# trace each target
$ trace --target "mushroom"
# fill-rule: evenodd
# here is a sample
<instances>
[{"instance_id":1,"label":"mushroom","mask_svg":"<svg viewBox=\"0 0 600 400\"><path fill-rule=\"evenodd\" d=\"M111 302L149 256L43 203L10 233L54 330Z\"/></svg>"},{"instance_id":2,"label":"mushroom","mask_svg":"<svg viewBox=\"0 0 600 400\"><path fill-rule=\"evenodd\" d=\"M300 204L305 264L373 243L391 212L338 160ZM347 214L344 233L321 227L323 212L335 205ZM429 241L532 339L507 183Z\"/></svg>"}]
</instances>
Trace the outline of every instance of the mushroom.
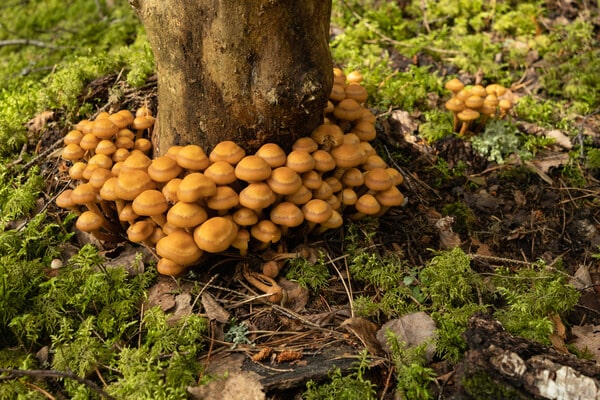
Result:
<instances>
[{"instance_id":1,"label":"mushroom","mask_svg":"<svg viewBox=\"0 0 600 400\"><path fill-rule=\"evenodd\" d=\"M250 232L252 237L256 239L260 244L256 247L259 249L264 249L268 247L271 243L276 243L281 239L282 233L281 229L273 222L270 220L261 220L256 224L252 226Z\"/></svg>"},{"instance_id":2,"label":"mushroom","mask_svg":"<svg viewBox=\"0 0 600 400\"><path fill-rule=\"evenodd\" d=\"M129 156L123 162L121 169L122 172L127 172L135 170L140 171L147 172L148 167L151 165L152 161L148 156L140 152L132 151Z\"/></svg>"},{"instance_id":3,"label":"mushroom","mask_svg":"<svg viewBox=\"0 0 600 400\"><path fill-rule=\"evenodd\" d=\"M345 89L343 84L334 83L331 90L329 98L330 99L335 102L337 102L341 101L345 98L346 92L345 94Z\"/></svg>"},{"instance_id":4,"label":"mushroom","mask_svg":"<svg viewBox=\"0 0 600 400\"><path fill-rule=\"evenodd\" d=\"M159 259L159 260L156 266L157 272L163 275L174 277L177 277L183 274L186 271L187 267L176 263L172 260L163 257Z\"/></svg>"},{"instance_id":5,"label":"mushroom","mask_svg":"<svg viewBox=\"0 0 600 400\"><path fill-rule=\"evenodd\" d=\"M275 194L266 183L262 182L257 183L251 183L239 193L239 203L243 206L252 209L259 214L264 208L268 207L275 202L276 198Z\"/></svg>"},{"instance_id":6,"label":"mushroom","mask_svg":"<svg viewBox=\"0 0 600 400\"><path fill-rule=\"evenodd\" d=\"M84 157L85 151L81 148L79 144L75 143L70 143L65 146L62 150L61 155L62 158L68 161L79 161Z\"/></svg>"},{"instance_id":7,"label":"mushroom","mask_svg":"<svg viewBox=\"0 0 600 400\"><path fill-rule=\"evenodd\" d=\"M292 146L292 150L304 151L310 154L318 149L318 144L310 137L301 137L294 142Z\"/></svg>"},{"instance_id":8,"label":"mushroom","mask_svg":"<svg viewBox=\"0 0 600 400\"><path fill-rule=\"evenodd\" d=\"M343 223L343 219L340 213L334 209L330 218L320 224L317 230L317 234L321 234L330 229L335 229L340 227Z\"/></svg>"},{"instance_id":9,"label":"mushroom","mask_svg":"<svg viewBox=\"0 0 600 400\"><path fill-rule=\"evenodd\" d=\"M302 206L302 211L304 215L305 220L308 221L308 227L309 231L313 229L316 225L326 221L330 218L332 214L332 210L329 204L323 200L319 199L312 199Z\"/></svg>"},{"instance_id":10,"label":"mushroom","mask_svg":"<svg viewBox=\"0 0 600 400\"><path fill-rule=\"evenodd\" d=\"M346 75L346 80L348 84L357 83L361 83L363 80L363 76L361 72L357 70L353 70Z\"/></svg>"},{"instance_id":11,"label":"mushroom","mask_svg":"<svg viewBox=\"0 0 600 400\"><path fill-rule=\"evenodd\" d=\"M190 229L202 224L208 217L206 210L202 206L197 203L192 203L179 201L169 208L166 217L167 223L175 227Z\"/></svg>"},{"instance_id":12,"label":"mushroom","mask_svg":"<svg viewBox=\"0 0 600 400\"><path fill-rule=\"evenodd\" d=\"M319 172L323 173L334 170L336 168L336 164L334 159L329 152L324 150L320 149L315 151L311 154L315 162L314 169Z\"/></svg>"},{"instance_id":13,"label":"mushroom","mask_svg":"<svg viewBox=\"0 0 600 400\"><path fill-rule=\"evenodd\" d=\"M179 200L177 196L178 189L180 184L182 180L181 178L174 178L165 184L162 189L162 192L166 199L170 203L175 203Z\"/></svg>"},{"instance_id":14,"label":"mushroom","mask_svg":"<svg viewBox=\"0 0 600 400\"><path fill-rule=\"evenodd\" d=\"M307 172L313 169L315 165L315 162L311 155L307 152L302 150L292 150L288 155L286 163L286 166L292 169L298 173L302 173Z\"/></svg>"},{"instance_id":15,"label":"mushroom","mask_svg":"<svg viewBox=\"0 0 600 400\"><path fill-rule=\"evenodd\" d=\"M162 192L154 189L146 190L140 193L133 201L132 208L135 213L141 216L149 216L157 225L162 226L166 223L166 218L165 214L169 207L165 197Z\"/></svg>"},{"instance_id":16,"label":"mushroom","mask_svg":"<svg viewBox=\"0 0 600 400\"><path fill-rule=\"evenodd\" d=\"M88 210L81 213L77 219L75 227L81 231L90 233L99 240L110 242L117 242L122 239L116 235L108 233L102 232L99 229L103 227L110 231L110 225L104 217L94 212Z\"/></svg>"},{"instance_id":17,"label":"mushroom","mask_svg":"<svg viewBox=\"0 0 600 400\"><path fill-rule=\"evenodd\" d=\"M246 229L239 229L236 237L231 244L231 246L237 249L242 257L246 256L249 247L250 235L249 231Z\"/></svg>"},{"instance_id":18,"label":"mushroom","mask_svg":"<svg viewBox=\"0 0 600 400\"><path fill-rule=\"evenodd\" d=\"M453 97L445 103L445 107L450 111L452 111L454 116L453 129L454 132L458 132L459 128L459 124L458 113L459 113L465 109L465 105L463 101L455 97Z\"/></svg>"},{"instance_id":19,"label":"mushroom","mask_svg":"<svg viewBox=\"0 0 600 400\"><path fill-rule=\"evenodd\" d=\"M312 170L302 174L301 184L307 188L311 190L317 189L321 186L323 181L322 176L317 170Z\"/></svg>"},{"instance_id":20,"label":"mushroom","mask_svg":"<svg viewBox=\"0 0 600 400\"><path fill-rule=\"evenodd\" d=\"M334 116L340 120L347 121L354 121L360 119L362 116L362 108L358 102L353 99L347 98L340 101L336 106L334 110Z\"/></svg>"},{"instance_id":21,"label":"mushroom","mask_svg":"<svg viewBox=\"0 0 600 400\"><path fill-rule=\"evenodd\" d=\"M179 184L177 192L177 197L179 201L190 202L195 202L201 199L212 196L216 194L217 188L215 182L200 172L194 172L185 176Z\"/></svg>"},{"instance_id":22,"label":"mushroom","mask_svg":"<svg viewBox=\"0 0 600 400\"><path fill-rule=\"evenodd\" d=\"M86 206L88 210L102 216L102 213L99 208L97 204L98 194L96 190L91 184L87 183L80 183L71 193L71 199L75 204L82 205Z\"/></svg>"},{"instance_id":23,"label":"mushroom","mask_svg":"<svg viewBox=\"0 0 600 400\"><path fill-rule=\"evenodd\" d=\"M243 271L244 278L252 285L264 293L268 295L267 300L272 303L280 303L284 301L286 296L285 291L271 278L259 273L249 271L246 266L245 268L244 266Z\"/></svg>"},{"instance_id":24,"label":"mushroom","mask_svg":"<svg viewBox=\"0 0 600 400\"><path fill-rule=\"evenodd\" d=\"M446 83L444 87L448 90L452 92L454 96L459 92L465 87L463 83L458 79L454 78L452 79Z\"/></svg>"},{"instance_id":25,"label":"mushroom","mask_svg":"<svg viewBox=\"0 0 600 400\"><path fill-rule=\"evenodd\" d=\"M232 208L236 207L239 203L238 194L231 187L227 186L218 186L214 195L207 198L206 200L206 204L210 209L218 211L220 216L226 215L227 211Z\"/></svg>"},{"instance_id":26,"label":"mushroom","mask_svg":"<svg viewBox=\"0 0 600 400\"><path fill-rule=\"evenodd\" d=\"M364 173L364 185L369 189L367 193L373 195L377 192L386 190L393 186L394 181L390 175L385 168L374 168Z\"/></svg>"},{"instance_id":27,"label":"mushroom","mask_svg":"<svg viewBox=\"0 0 600 400\"><path fill-rule=\"evenodd\" d=\"M156 182L154 182L146 172L139 170L132 170L127 172L121 171L118 176L115 188L115 192L118 198L130 201L134 200L139 194L145 190L156 189Z\"/></svg>"},{"instance_id":28,"label":"mushroom","mask_svg":"<svg viewBox=\"0 0 600 400\"><path fill-rule=\"evenodd\" d=\"M272 168L276 168L285 165L286 159L286 155L282 148L278 145L274 143L264 143L254 154L264 159Z\"/></svg>"},{"instance_id":29,"label":"mushroom","mask_svg":"<svg viewBox=\"0 0 600 400\"><path fill-rule=\"evenodd\" d=\"M297 205L302 205L306 203L312 199L312 191L307 188L306 186L302 185L298 191L292 194L284 196L284 200L291 202Z\"/></svg>"},{"instance_id":30,"label":"mushroom","mask_svg":"<svg viewBox=\"0 0 600 400\"><path fill-rule=\"evenodd\" d=\"M169 157L165 156L160 156L152 160L147 170L148 174L152 179L160 184L164 184L178 177L182 173L183 169L176 161Z\"/></svg>"},{"instance_id":31,"label":"mushroom","mask_svg":"<svg viewBox=\"0 0 600 400\"><path fill-rule=\"evenodd\" d=\"M350 82L345 89L345 97L348 99L354 99L357 103L362 104L367 100L368 96L367 90L358 82Z\"/></svg>"},{"instance_id":32,"label":"mushroom","mask_svg":"<svg viewBox=\"0 0 600 400\"><path fill-rule=\"evenodd\" d=\"M350 216L351 219L356 220L363 218L368 215L375 215L379 213L381 209L381 206L377 200L373 195L369 194L365 194L359 197L355 205L357 212Z\"/></svg>"},{"instance_id":33,"label":"mushroom","mask_svg":"<svg viewBox=\"0 0 600 400\"><path fill-rule=\"evenodd\" d=\"M233 220L237 225L242 226L252 226L258 222L258 217L256 213L251 209L247 207L241 207L232 214Z\"/></svg>"},{"instance_id":34,"label":"mushroom","mask_svg":"<svg viewBox=\"0 0 600 400\"><path fill-rule=\"evenodd\" d=\"M96 119L93 124L91 132L94 136L101 140L104 139L112 139L116 135L120 128L112 122L108 117L103 119Z\"/></svg>"},{"instance_id":35,"label":"mushroom","mask_svg":"<svg viewBox=\"0 0 600 400\"><path fill-rule=\"evenodd\" d=\"M301 209L296 205L290 202L282 202L273 207L270 213L270 220L275 224L280 226L282 236L287 235L288 228L300 226L304 220L304 215Z\"/></svg>"},{"instance_id":36,"label":"mushroom","mask_svg":"<svg viewBox=\"0 0 600 400\"><path fill-rule=\"evenodd\" d=\"M171 260L175 263L183 266L187 266L195 263L199 260L203 253L203 252L196 244L192 235L183 230L176 230L161 239L156 244L156 251L159 256Z\"/></svg>"},{"instance_id":37,"label":"mushroom","mask_svg":"<svg viewBox=\"0 0 600 400\"><path fill-rule=\"evenodd\" d=\"M66 189L58 195L55 200L56 205L61 208L69 210L78 215L82 213L77 206L77 204L72 200L72 196L73 189Z\"/></svg>"},{"instance_id":38,"label":"mushroom","mask_svg":"<svg viewBox=\"0 0 600 400\"><path fill-rule=\"evenodd\" d=\"M151 115L145 115L137 116L136 112L136 116L131 124L132 129L136 129L136 139L142 138L145 131L150 129L154 124L155 120Z\"/></svg>"},{"instance_id":39,"label":"mushroom","mask_svg":"<svg viewBox=\"0 0 600 400\"><path fill-rule=\"evenodd\" d=\"M352 128L351 132L357 135L361 141L373 141L376 137L376 130L374 124L369 122L365 120L359 120Z\"/></svg>"},{"instance_id":40,"label":"mushroom","mask_svg":"<svg viewBox=\"0 0 600 400\"><path fill-rule=\"evenodd\" d=\"M302 187L302 180L296 171L288 167L282 166L281 167L275 168L266 182L273 192L282 195L286 195L294 193Z\"/></svg>"},{"instance_id":41,"label":"mushroom","mask_svg":"<svg viewBox=\"0 0 600 400\"><path fill-rule=\"evenodd\" d=\"M230 246L237 236L238 230L238 226L230 219L222 217L214 217L209 219L194 229L193 237L195 242L199 248L207 252L214 253L218 253L224 251Z\"/></svg>"},{"instance_id":42,"label":"mushroom","mask_svg":"<svg viewBox=\"0 0 600 400\"><path fill-rule=\"evenodd\" d=\"M177 152L175 157L178 165L185 169L196 171L202 171L208 167L210 163L210 161L201 146L191 144L181 147Z\"/></svg>"},{"instance_id":43,"label":"mushroom","mask_svg":"<svg viewBox=\"0 0 600 400\"><path fill-rule=\"evenodd\" d=\"M234 183L237 179L235 173L235 168L230 164L224 161L217 161L208 166L204 171L204 175L214 181L218 185L228 185Z\"/></svg>"},{"instance_id":44,"label":"mushroom","mask_svg":"<svg viewBox=\"0 0 600 400\"><path fill-rule=\"evenodd\" d=\"M65 146L72 143L77 144L79 144L84 134L80 131L75 129L70 131L63 137L63 143Z\"/></svg>"},{"instance_id":45,"label":"mushroom","mask_svg":"<svg viewBox=\"0 0 600 400\"><path fill-rule=\"evenodd\" d=\"M127 230L127 236L129 241L136 243L143 243L148 245L152 245L148 240L153 233L155 228L155 224L150 220L145 219L136 222L129 226Z\"/></svg>"},{"instance_id":46,"label":"mushroom","mask_svg":"<svg viewBox=\"0 0 600 400\"><path fill-rule=\"evenodd\" d=\"M87 165L85 162L81 161L76 161L78 162L73 163L69 169L68 172L70 178L74 180L84 180L83 175L83 171L86 169Z\"/></svg>"},{"instance_id":47,"label":"mushroom","mask_svg":"<svg viewBox=\"0 0 600 400\"><path fill-rule=\"evenodd\" d=\"M227 162L232 165L236 165L245 155L245 151L238 145L232 141L222 141L217 144L209 154L209 158L211 162L223 161Z\"/></svg>"},{"instance_id":48,"label":"mushroom","mask_svg":"<svg viewBox=\"0 0 600 400\"><path fill-rule=\"evenodd\" d=\"M462 112L458 113L457 116L460 121L462 121L462 125L460 130L459 133L460 136L464 136L471 122L475 120L480 116L480 112L467 108L465 108Z\"/></svg>"},{"instance_id":49,"label":"mushroom","mask_svg":"<svg viewBox=\"0 0 600 400\"><path fill-rule=\"evenodd\" d=\"M138 150L145 154L149 154L151 152L152 148L152 144L149 139L143 138L137 138L139 139L135 139L133 147L134 150Z\"/></svg>"},{"instance_id":50,"label":"mushroom","mask_svg":"<svg viewBox=\"0 0 600 400\"><path fill-rule=\"evenodd\" d=\"M340 145L343 141L344 133L338 125L334 124L321 124L311 133L311 137L323 150L328 151L334 147Z\"/></svg>"},{"instance_id":51,"label":"mushroom","mask_svg":"<svg viewBox=\"0 0 600 400\"><path fill-rule=\"evenodd\" d=\"M251 183L263 181L270 177L272 170L269 164L261 157L254 155L249 155L240 160L235 167L235 174L238 179Z\"/></svg>"},{"instance_id":52,"label":"mushroom","mask_svg":"<svg viewBox=\"0 0 600 400\"><path fill-rule=\"evenodd\" d=\"M377 216L382 216L390 207L397 206L403 206L406 200L404 196L396 186L393 186L388 189L379 192L375 194L375 197L381 206L381 208Z\"/></svg>"}]
</instances>

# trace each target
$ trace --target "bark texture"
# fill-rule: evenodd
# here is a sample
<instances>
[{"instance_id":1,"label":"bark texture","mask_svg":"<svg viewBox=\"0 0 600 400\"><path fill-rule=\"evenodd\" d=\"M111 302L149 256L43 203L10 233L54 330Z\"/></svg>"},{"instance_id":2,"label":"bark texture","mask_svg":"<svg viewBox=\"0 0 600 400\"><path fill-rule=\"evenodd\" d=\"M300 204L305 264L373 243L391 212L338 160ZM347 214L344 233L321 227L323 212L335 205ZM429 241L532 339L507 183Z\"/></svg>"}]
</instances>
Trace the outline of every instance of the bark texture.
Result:
<instances>
[{"instance_id":1,"label":"bark texture","mask_svg":"<svg viewBox=\"0 0 600 400\"><path fill-rule=\"evenodd\" d=\"M322 121L323 112L332 84L332 64L328 43L331 0L215 0L193 1L159 0L129 0L144 24L157 63L159 107L153 141L157 155L164 154L170 145L200 144L207 152L221 140L232 140L252 152L265 142L276 142L287 150L296 138L307 135Z\"/></svg>"}]
</instances>

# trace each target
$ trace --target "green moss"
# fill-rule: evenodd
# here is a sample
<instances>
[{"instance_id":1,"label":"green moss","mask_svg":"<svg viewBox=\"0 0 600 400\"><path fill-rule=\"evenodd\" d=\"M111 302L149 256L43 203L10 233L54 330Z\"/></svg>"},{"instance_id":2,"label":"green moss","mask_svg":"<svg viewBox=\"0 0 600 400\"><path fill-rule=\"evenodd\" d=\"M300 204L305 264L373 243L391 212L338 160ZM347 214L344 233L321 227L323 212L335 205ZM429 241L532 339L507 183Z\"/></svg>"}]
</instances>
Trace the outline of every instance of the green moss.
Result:
<instances>
[{"instance_id":1,"label":"green moss","mask_svg":"<svg viewBox=\"0 0 600 400\"><path fill-rule=\"evenodd\" d=\"M462 202L453 202L455 203L446 204L442 209L442 214L445 215L452 216L454 219L453 228L455 232L462 234L468 234L471 230L471 228L476 219L474 212L465 204Z\"/></svg>"},{"instance_id":2,"label":"green moss","mask_svg":"<svg viewBox=\"0 0 600 400\"><path fill-rule=\"evenodd\" d=\"M299 285L304 288L310 288L315 291L317 291L327 286L330 274L324 259L324 254L321 252L316 263L313 263L302 257L293 258L289 261L286 272L286 278L292 281L298 282Z\"/></svg>"},{"instance_id":3,"label":"green moss","mask_svg":"<svg viewBox=\"0 0 600 400\"><path fill-rule=\"evenodd\" d=\"M478 372L461 381L462 386L472 398L483 399L523 399L523 397L516 391L505 385L500 385L493 380L486 372Z\"/></svg>"}]
</instances>

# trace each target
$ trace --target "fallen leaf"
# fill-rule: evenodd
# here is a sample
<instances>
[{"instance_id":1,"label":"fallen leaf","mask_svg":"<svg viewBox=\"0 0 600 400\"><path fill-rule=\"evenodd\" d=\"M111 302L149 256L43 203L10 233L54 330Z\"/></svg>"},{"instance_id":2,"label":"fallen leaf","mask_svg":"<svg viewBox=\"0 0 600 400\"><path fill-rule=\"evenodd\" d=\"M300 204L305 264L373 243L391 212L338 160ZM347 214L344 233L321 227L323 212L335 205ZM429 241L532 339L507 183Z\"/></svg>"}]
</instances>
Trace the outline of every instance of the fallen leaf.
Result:
<instances>
[{"instance_id":1,"label":"fallen leaf","mask_svg":"<svg viewBox=\"0 0 600 400\"><path fill-rule=\"evenodd\" d=\"M34 132L40 132L48 122L52 120L54 116L54 111L44 111L37 115L27 122L27 127L29 131Z\"/></svg>"},{"instance_id":2,"label":"fallen leaf","mask_svg":"<svg viewBox=\"0 0 600 400\"><path fill-rule=\"evenodd\" d=\"M214 320L224 324L228 322L230 318L230 313L225 310L214 298L213 296L206 292L203 292L201 298L201 302L203 306L209 320Z\"/></svg>"},{"instance_id":3,"label":"fallen leaf","mask_svg":"<svg viewBox=\"0 0 600 400\"><path fill-rule=\"evenodd\" d=\"M308 302L309 298L309 292L308 288L304 288L300 286L297 282L292 282L282 277L277 280L277 283L286 291L287 295L287 301L286 299L285 307L295 312L301 312L305 307Z\"/></svg>"},{"instance_id":4,"label":"fallen leaf","mask_svg":"<svg viewBox=\"0 0 600 400\"><path fill-rule=\"evenodd\" d=\"M380 355L383 351L379 342L376 336L378 326L374 323L362 317L351 317L342 322L340 326L345 328L355 335L369 351L372 355Z\"/></svg>"},{"instance_id":5,"label":"fallen leaf","mask_svg":"<svg viewBox=\"0 0 600 400\"><path fill-rule=\"evenodd\" d=\"M173 325L177 323L181 319L191 314L192 313L191 294L187 292L183 292L175 296L175 307L172 311L172 315L168 316L167 322L169 325Z\"/></svg>"},{"instance_id":6,"label":"fallen leaf","mask_svg":"<svg viewBox=\"0 0 600 400\"><path fill-rule=\"evenodd\" d=\"M386 335L386 331L390 330L396 335L399 341L404 342L410 347L418 346L427 341L430 341L426 349L426 354L427 360L431 361L435 350L435 346L434 341L437 336L435 323L431 317L424 312L418 312L405 315L397 319L390 320L377 331L376 336L383 349L389 354L390 348L387 342Z\"/></svg>"},{"instance_id":7,"label":"fallen leaf","mask_svg":"<svg viewBox=\"0 0 600 400\"><path fill-rule=\"evenodd\" d=\"M600 325L585 324L587 325L579 325L571 327L571 333L577 338L571 342L574 346L583 351L585 350L591 354L596 362L600 362Z\"/></svg>"},{"instance_id":8,"label":"fallen leaf","mask_svg":"<svg viewBox=\"0 0 600 400\"><path fill-rule=\"evenodd\" d=\"M545 137L555 139L555 143L562 147L566 149L570 149L572 148L572 144L569 138L562 131L555 129L554 130L550 130L545 132Z\"/></svg>"},{"instance_id":9,"label":"fallen leaf","mask_svg":"<svg viewBox=\"0 0 600 400\"><path fill-rule=\"evenodd\" d=\"M435 228L439 231L439 236L440 248L443 250L449 250L459 246L461 242L460 236L452 230L452 225L455 219L451 216L447 216L439 219L435 222Z\"/></svg>"},{"instance_id":10,"label":"fallen leaf","mask_svg":"<svg viewBox=\"0 0 600 400\"><path fill-rule=\"evenodd\" d=\"M251 372L233 372L227 374L227 378L223 379L216 379L203 386L195 386L186 388L190 398L196 400L208 400L212 399L229 400L264 400L266 397L259 380L259 376L255 373Z\"/></svg>"}]
</instances>

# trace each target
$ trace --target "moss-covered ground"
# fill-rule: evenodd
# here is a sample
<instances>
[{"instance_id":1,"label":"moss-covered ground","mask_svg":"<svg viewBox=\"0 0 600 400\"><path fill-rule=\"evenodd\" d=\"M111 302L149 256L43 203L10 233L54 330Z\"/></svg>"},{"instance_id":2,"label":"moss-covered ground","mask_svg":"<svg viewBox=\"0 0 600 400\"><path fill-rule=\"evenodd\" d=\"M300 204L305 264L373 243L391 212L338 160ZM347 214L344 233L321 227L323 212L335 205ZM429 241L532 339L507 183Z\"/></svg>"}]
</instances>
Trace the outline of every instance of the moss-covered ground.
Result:
<instances>
[{"instance_id":1,"label":"moss-covered ground","mask_svg":"<svg viewBox=\"0 0 600 400\"><path fill-rule=\"evenodd\" d=\"M585 357L598 356L569 341L569 330L584 323L599 324L600 304L593 288L599 279L600 212L598 176L600 169L600 14L598 2L423 0L333 0L331 47L334 63L345 71L360 70L370 97L366 105L377 115L377 152L406 176L401 188L409 203L377 219L345 224L343 228L306 242L309 250L289 261L279 275L288 279L293 298L303 306L291 310L258 301L236 273L237 258L215 257L177 281L157 277L153 256L142 247L124 243L108 247L74 231L73 216L56 207L52 200L69 185L60 156L61 137L78 121L103 111L149 104L156 108L154 64L143 28L125 0L6 0L0 9L0 399L106 398L182 399L195 391L189 389L229 376L212 368L230 354L244 356L228 373L260 365L272 375L292 372L334 345L350 352L351 361L283 387L269 380L269 398L346 399L389 398L479 398L512 392L482 374L464 382L450 378L468 348L462 335L472 314L488 311L513 334ZM491 123L475 137L458 137L452 130L452 114L443 108L450 95L443 85L456 76L468 85L498 83L510 89L515 105L507 118ZM368 344L371 327L422 310L434 319L438 331L433 359L426 359L424 346L408 347L390 337L390 354L377 354ZM590 277L578 290L570 283L574 274ZM215 322L215 312L227 310L227 322ZM271 349L273 356L257 357L262 349ZM289 248L304 240L289 239Z\"/></svg>"}]
</instances>

